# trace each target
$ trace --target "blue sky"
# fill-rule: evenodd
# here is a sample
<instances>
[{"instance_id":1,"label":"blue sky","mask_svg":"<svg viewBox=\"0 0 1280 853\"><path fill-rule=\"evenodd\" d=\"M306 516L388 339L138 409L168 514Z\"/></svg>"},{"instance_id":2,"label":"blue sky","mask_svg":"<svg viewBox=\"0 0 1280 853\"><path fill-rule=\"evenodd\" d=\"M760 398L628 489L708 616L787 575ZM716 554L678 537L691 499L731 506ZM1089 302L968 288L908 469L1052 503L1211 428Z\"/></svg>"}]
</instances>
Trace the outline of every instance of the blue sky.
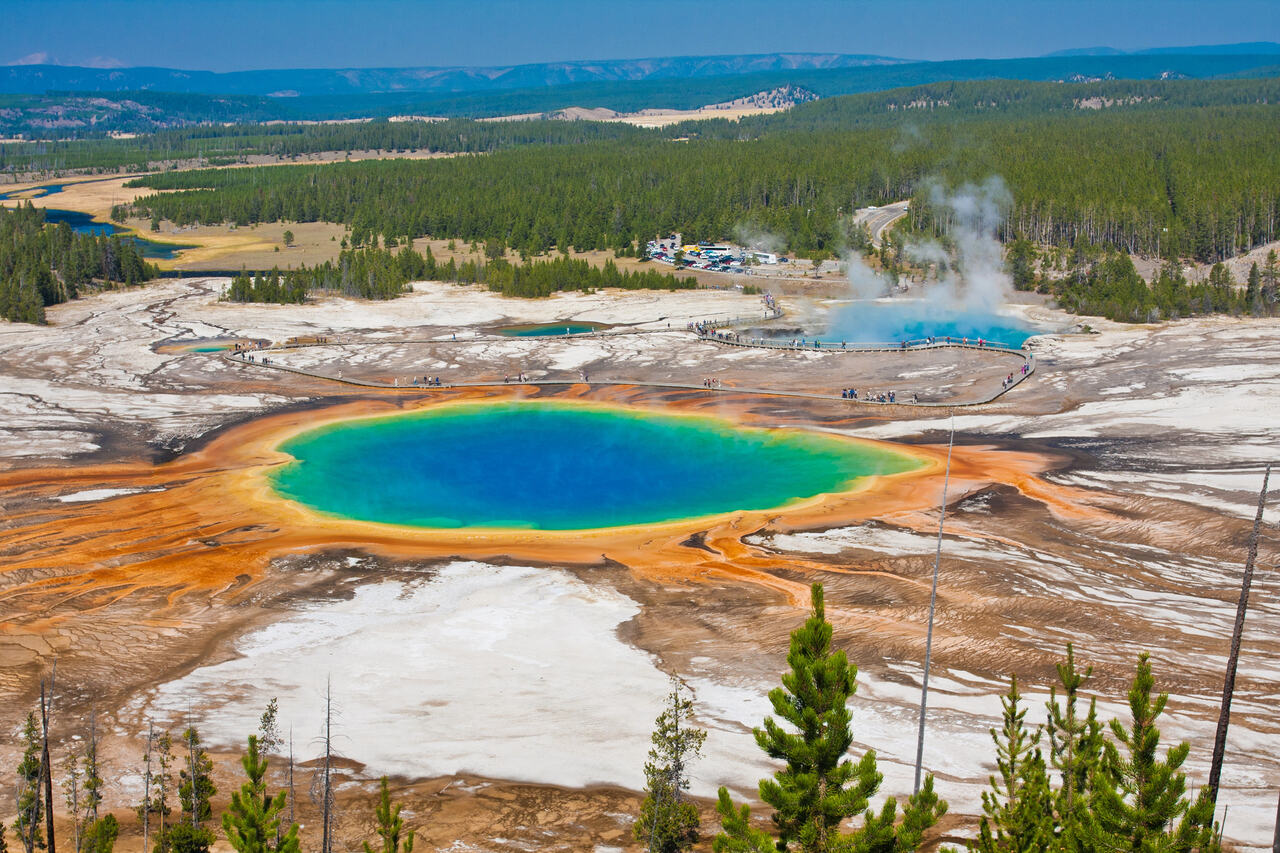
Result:
<instances>
[{"instance_id":1,"label":"blue sky","mask_svg":"<svg viewBox=\"0 0 1280 853\"><path fill-rule=\"evenodd\" d=\"M1124 49L1280 39L1280 0L895 0L649 0L642 2L599 0L470 0L121 0L0 0L0 64L44 55L63 64L146 65L224 71L256 68L499 65L562 60L791 51L865 53L924 59L1031 56L1066 48L1107 45Z\"/></svg>"}]
</instances>

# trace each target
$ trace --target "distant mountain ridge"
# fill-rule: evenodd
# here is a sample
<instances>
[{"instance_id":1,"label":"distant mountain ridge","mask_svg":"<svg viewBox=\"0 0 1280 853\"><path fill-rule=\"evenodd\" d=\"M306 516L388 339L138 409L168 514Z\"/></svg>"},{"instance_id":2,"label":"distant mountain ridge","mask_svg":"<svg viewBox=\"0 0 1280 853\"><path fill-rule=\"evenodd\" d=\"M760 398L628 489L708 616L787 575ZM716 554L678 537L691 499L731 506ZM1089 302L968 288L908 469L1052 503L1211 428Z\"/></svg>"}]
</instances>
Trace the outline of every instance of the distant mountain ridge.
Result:
<instances>
[{"instance_id":1,"label":"distant mountain ridge","mask_svg":"<svg viewBox=\"0 0 1280 853\"><path fill-rule=\"evenodd\" d=\"M842 69L903 64L912 61L883 56L824 53L778 53L772 54L561 62L489 67L448 67L264 70L223 73L147 67L105 69L71 66L31 64L0 66L0 93L39 94L50 91L102 92L139 91L290 97L422 92L436 94L462 93L558 86L577 83L622 82L670 79L692 79L772 72Z\"/></svg>"},{"instance_id":2,"label":"distant mountain ridge","mask_svg":"<svg viewBox=\"0 0 1280 853\"><path fill-rule=\"evenodd\" d=\"M140 85L139 69L69 69L44 66L0 67L0 137L62 139L119 132L139 133L194 124L315 121L421 116L478 118L549 113L570 108L634 113L649 109L686 110L729 102L792 86L822 98L950 81L989 80L1060 81L1280 78L1280 46L1272 53L1239 53L1240 46L1218 46L1219 53L1082 55L1014 59L913 62L832 54L779 54L745 57L707 57L454 70L444 73L404 70L246 72L240 76L192 72L220 87L230 78L246 89L265 88L266 94L197 91L207 84L186 79L189 73L156 68L168 88L76 89L72 82L93 79L96 85ZM52 80L22 74L68 72L57 80L69 88L5 94L5 86ZM411 72L425 74L429 88L369 91L389 79L407 79ZM331 87L341 74L345 90L336 94L303 94L308 86ZM558 74L584 75L593 79L552 85L544 82ZM641 75L641 79L596 79L600 74ZM484 86L458 93L447 86ZM1249 50L1264 50L1269 43L1248 46ZM189 91L170 91L181 82ZM94 77L74 78L83 71Z\"/></svg>"},{"instance_id":3,"label":"distant mountain ridge","mask_svg":"<svg viewBox=\"0 0 1280 853\"><path fill-rule=\"evenodd\" d=\"M1214 45L1205 45L1151 48L1133 51L1127 51L1108 46L1077 48L1056 51L1043 55L1050 58L1114 56L1154 56L1169 55L1220 56L1243 55L1280 55L1280 43L1263 41Z\"/></svg>"}]
</instances>

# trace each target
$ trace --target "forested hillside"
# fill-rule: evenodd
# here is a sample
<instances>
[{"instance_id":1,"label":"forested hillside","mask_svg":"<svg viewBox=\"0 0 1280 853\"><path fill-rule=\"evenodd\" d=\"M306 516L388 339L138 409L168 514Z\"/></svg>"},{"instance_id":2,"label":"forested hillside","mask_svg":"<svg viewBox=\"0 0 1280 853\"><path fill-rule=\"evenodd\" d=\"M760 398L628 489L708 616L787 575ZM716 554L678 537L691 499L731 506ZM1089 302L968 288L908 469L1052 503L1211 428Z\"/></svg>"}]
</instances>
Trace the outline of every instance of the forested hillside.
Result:
<instances>
[{"instance_id":1,"label":"forested hillside","mask_svg":"<svg viewBox=\"0 0 1280 853\"><path fill-rule=\"evenodd\" d=\"M1153 254L1175 252L1209 262L1276 238L1280 210L1280 147L1275 146L1276 105L1242 105L1044 112L1027 116L971 116L908 130L896 125L856 129L768 130L745 140L706 138L677 143L654 136L571 145L517 148L490 155L431 161L396 161L180 172L144 177L135 184L175 192L141 198L132 212L178 222L331 221L351 225L353 246L374 234L398 239L425 235L496 241L530 253L570 246L580 249L620 248L674 229L706 239L729 238L743 224L777 233L793 251L817 257L829 256L848 243L848 216L854 208L913 196L915 227L930 228L929 187L1001 176L1013 196L1000 236L1044 243L1091 243Z\"/></svg>"},{"instance_id":2,"label":"forested hillside","mask_svg":"<svg viewBox=\"0 0 1280 853\"><path fill-rule=\"evenodd\" d=\"M245 271L234 278L226 296L231 302L302 303L310 293L323 292L370 299L392 299L406 292L410 282L427 280L482 285L505 296L536 298L563 291L591 291L602 288L662 290L688 290L698 286L694 278L677 276L652 269L641 272L620 271L611 260L597 268L586 261L562 257L551 260L532 260L516 266L501 258L491 258L487 263L474 261L438 263L428 248L425 256L406 246L397 253L372 247L342 251L336 263L330 262L281 272L278 268L251 276Z\"/></svg>"},{"instance_id":3,"label":"forested hillside","mask_svg":"<svg viewBox=\"0 0 1280 853\"><path fill-rule=\"evenodd\" d=\"M44 212L28 204L18 209L0 208L0 317L11 321L39 323L44 321L44 307L76 298L81 289L96 282L135 284L156 276L155 268L144 262L132 242L112 237L74 234L65 223L54 226L44 224Z\"/></svg>"},{"instance_id":4,"label":"forested hillside","mask_svg":"<svg viewBox=\"0 0 1280 853\"><path fill-rule=\"evenodd\" d=\"M457 119L442 121L371 122L315 125L298 124L203 126L160 131L131 138L0 143L0 172L88 169L146 171L177 161L200 159L210 165L227 165L257 155L287 158L309 153L381 150L484 153L525 145L562 145L604 140L640 139L652 133L624 123L537 120L496 122Z\"/></svg>"},{"instance_id":5,"label":"forested hillside","mask_svg":"<svg viewBox=\"0 0 1280 853\"><path fill-rule=\"evenodd\" d=\"M970 119L1017 118L1095 111L1147 112L1183 107L1214 107L1280 104L1280 76L1268 78L1221 81L1181 80L1111 80L1077 83L1043 82L1017 80L951 81L817 100L780 113L745 117L735 122L716 120L686 122L666 128L665 135L732 138L751 138L770 133L910 125L919 126Z\"/></svg>"},{"instance_id":6,"label":"forested hillside","mask_svg":"<svg viewBox=\"0 0 1280 853\"><path fill-rule=\"evenodd\" d=\"M319 125L294 123L193 126L142 134L136 137L0 143L0 172L87 169L155 169L172 162L201 158L211 166L241 161L256 155L287 157L313 153L376 150L398 151L487 152L525 145L547 145L660 137L745 139L773 133L910 125L913 129L932 124L999 117L1020 118L1085 110L1156 111L1174 108L1280 103L1280 77L1232 81L1187 81L1133 80L1072 83L1013 81L949 82L821 100L769 115L751 116L735 121L712 119L686 122L651 131L626 124L583 121L477 121L461 119L442 121L375 121ZM150 101L194 97L136 93L146 110ZM222 99L223 106L245 99Z\"/></svg>"}]
</instances>

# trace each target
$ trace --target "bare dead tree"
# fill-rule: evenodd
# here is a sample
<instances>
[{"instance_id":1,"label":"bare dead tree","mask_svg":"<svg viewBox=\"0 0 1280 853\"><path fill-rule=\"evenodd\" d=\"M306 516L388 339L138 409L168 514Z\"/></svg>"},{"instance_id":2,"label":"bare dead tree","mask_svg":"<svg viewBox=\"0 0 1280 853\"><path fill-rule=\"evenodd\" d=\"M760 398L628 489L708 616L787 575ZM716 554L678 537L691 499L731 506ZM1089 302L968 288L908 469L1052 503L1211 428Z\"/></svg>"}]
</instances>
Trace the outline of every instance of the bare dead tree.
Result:
<instances>
[{"instance_id":1,"label":"bare dead tree","mask_svg":"<svg viewBox=\"0 0 1280 853\"><path fill-rule=\"evenodd\" d=\"M193 828L199 828L198 801L198 782L195 743L196 739L194 735L195 729L191 720L192 716L191 709L189 704L187 719L189 736L185 737L188 748L188 771L190 775L190 796L191 824Z\"/></svg>"},{"instance_id":2,"label":"bare dead tree","mask_svg":"<svg viewBox=\"0 0 1280 853\"><path fill-rule=\"evenodd\" d=\"M1248 543L1245 564L1224 683L1223 693L1208 784L1210 798L1216 806L1225 751L1233 695L1243 630L1258 548L1258 540L1267 494L1271 464L1267 463L1252 530Z\"/></svg>"},{"instance_id":3,"label":"bare dead tree","mask_svg":"<svg viewBox=\"0 0 1280 853\"><path fill-rule=\"evenodd\" d=\"M56 659L52 667L48 684L48 696L46 700L45 680L41 680L41 696L40 703L42 734L42 744L41 773L44 790L46 831L46 846L48 853L56 853L56 848L54 832L52 770L49 743L50 716L52 708L54 681L56 674Z\"/></svg>"},{"instance_id":4,"label":"bare dead tree","mask_svg":"<svg viewBox=\"0 0 1280 853\"><path fill-rule=\"evenodd\" d=\"M152 749L154 737L154 723L149 721L147 744L144 760L144 796L142 813L143 829L143 853L149 853L149 817L152 806L150 798L150 786L152 773L151 769Z\"/></svg>"},{"instance_id":5,"label":"bare dead tree","mask_svg":"<svg viewBox=\"0 0 1280 853\"><path fill-rule=\"evenodd\" d=\"M332 783L332 742L331 735L332 697L330 681L326 680L324 732L320 739L322 743L324 754L320 773L312 775L310 790L311 801L321 807L322 819L322 840L320 853L332 853L332 826L334 815L334 799Z\"/></svg>"},{"instance_id":6,"label":"bare dead tree","mask_svg":"<svg viewBox=\"0 0 1280 853\"><path fill-rule=\"evenodd\" d=\"M1273 853L1280 853L1280 797L1278 797L1277 804L1277 815L1273 841Z\"/></svg>"},{"instance_id":7,"label":"bare dead tree","mask_svg":"<svg viewBox=\"0 0 1280 853\"><path fill-rule=\"evenodd\" d=\"M294 753L292 735L292 728L290 725L289 734L289 753L288 776L289 800L289 814L288 821L291 826L295 821L295 808L294 763Z\"/></svg>"},{"instance_id":8,"label":"bare dead tree","mask_svg":"<svg viewBox=\"0 0 1280 853\"><path fill-rule=\"evenodd\" d=\"M85 787L88 801L85 819L86 824L96 823L98 819L98 806L101 800L101 789L102 783L98 766L98 743L96 725L96 700L91 706L86 756L86 774Z\"/></svg>"},{"instance_id":9,"label":"bare dead tree","mask_svg":"<svg viewBox=\"0 0 1280 853\"><path fill-rule=\"evenodd\" d=\"M77 853L81 850L81 822L79 818L80 810L80 776L78 755L73 751L68 757L65 768L67 776L64 782L64 788L66 792L66 802L72 818L73 848Z\"/></svg>"},{"instance_id":10,"label":"bare dead tree","mask_svg":"<svg viewBox=\"0 0 1280 853\"><path fill-rule=\"evenodd\" d=\"M323 830L322 837L322 853L332 853L332 812L333 798L331 770L331 686L327 678L326 687L326 709L325 728L324 791Z\"/></svg>"},{"instance_id":11,"label":"bare dead tree","mask_svg":"<svg viewBox=\"0 0 1280 853\"><path fill-rule=\"evenodd\" d=\"M931 652L940 560L949 482L949 475L954 438L954 416L951 425L943 489L932 583L932 587L928 617L918 734L913 793L919 793L922 768L926 721L928 686L931 661Z\"/></svg>"}]
</instances>

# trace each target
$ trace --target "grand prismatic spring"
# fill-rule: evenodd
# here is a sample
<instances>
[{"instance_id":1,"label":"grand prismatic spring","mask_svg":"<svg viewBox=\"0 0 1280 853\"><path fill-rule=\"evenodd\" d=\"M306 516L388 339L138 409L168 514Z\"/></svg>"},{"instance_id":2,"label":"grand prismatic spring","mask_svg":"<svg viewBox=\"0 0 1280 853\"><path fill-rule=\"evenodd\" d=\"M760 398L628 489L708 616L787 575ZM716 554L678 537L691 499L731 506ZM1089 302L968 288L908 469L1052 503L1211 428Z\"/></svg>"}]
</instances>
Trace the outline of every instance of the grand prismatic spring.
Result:
<instances>
[{"instance_id":1,"label":"grand prismatic spring","mask_svg":"<svg viewBox=\"0 0 1280 853\"><path fill-rule=\"evenodd\" d=\"M1262 321L1227 318L1032 340L1038 371L992 404L980 404L1023 359L1007 350L940 346L856 353L721 345L684 330L691 320L762 315L758 298L722 291L572 294L551 302L506 300L480 289L422 283L398 301L243 307L218 299L225 280L197 278L96 295L49 309L55 323L6 339L5 445L14 464L0 474L3 634L0 638L0 704L21 709L54 656L60 683L85 686L77 713L96 701L104 731L172 730L194 714L217 762L220 791L235 790L243 738L272 697L294 729L301 759L311 761L330 675L349 765L340 776L347 802L361 802L380 773L403 775L428 847L447 848L455 838L515 838L544 850L549 826L570 850L617 847L636 808L648 735L670 672L691 685L710 751L691 792L704 808L720 783L747 799L764 772L749 730L762 719L812 580L823 581L841 646L858 665L857 726L881 759L887 790L908 790L951 412L956 413L939 588L927 767L943 775L955 834L980 810L1001 681L1013 671L1044 690L1068 640L1096 667L1100 694L1122 695L1137 647L1178 651L1159 662L1177 719L1169 737L1203 742L1211 727L1258 477L1207 461L1274 443L1275 335ZM1275 798L1251 779L1273 775L1275 604L1262 596L1249 622L1250 670L1237 689L1239 748L1225 784L1234 833L1249 840L1270 832ZM636 329L607 335L521 339L492 334L499 327L563 324L562 317ZM848 384L952 405L886 406L836 396ZM140 744L112 734L112 773L134 773ZM1062 328L1061 314L1022 307L1014 313L1036 329ZM354 809L338 837L357 848L366 812ZM262 346L256 363L213 347ZM796 299L785 322L814 330ZM1187 764L1203 779L1208 751L1196 749ZM1190 345L1205 336L1231 343L1209 352ZM482 505L449 498L463 483ZM444 387L409 385L428 372ZM1259 559L1275 563L1271 538Z\"/></svg>"},{"instance_id":2,"label":"grand prismatic spring","mask_svg":"<svg viewBox=\"0 0 1280 853\"><path fill-rule=\"evenodd\" d=\"M771 509L821 494L848 490L867 477L905 472L921 466L915 458L881 447L814 433L743 428L716 418L660 415L611 407L537 403L441 406L413 414L337 423L298 435L279 448L297 459L275 472L272 479L278 492L323 512L344 518L427 527L500 527L563 530L621 526L709 516L731 511ZM357 490L343 486L355 477L363 486Z\"/></svg>"}]
</instances>

